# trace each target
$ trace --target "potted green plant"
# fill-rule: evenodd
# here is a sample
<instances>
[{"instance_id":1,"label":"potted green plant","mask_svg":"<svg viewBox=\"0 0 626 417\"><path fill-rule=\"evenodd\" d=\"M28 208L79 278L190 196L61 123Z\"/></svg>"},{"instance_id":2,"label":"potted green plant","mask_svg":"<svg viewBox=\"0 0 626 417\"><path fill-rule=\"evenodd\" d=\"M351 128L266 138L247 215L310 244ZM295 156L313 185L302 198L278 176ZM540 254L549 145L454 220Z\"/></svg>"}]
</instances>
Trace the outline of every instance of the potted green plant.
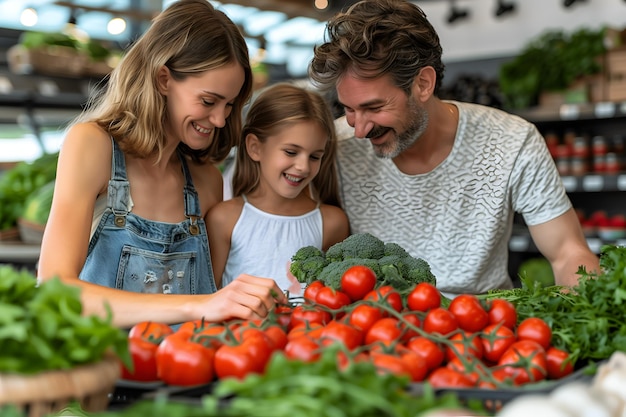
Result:
<instances>
[{"instance_id":1,"label":"potted green plant","mask_svg":"<svg viewBox=\"0 0 626 417\"><path fill-rule=\"evenodd\" d=\"M499 78L500 88L506 100L507 107L514 109L524 109L537 104L539 95L543 92L557 92L565 90L582 77L599 73L602 68L599 59L606 51L604 44L605 28L594 30L583 28L569 34L559 30L553 30L545 32L525 46L520 54L512 60L505 63L500 67Z\"/></svg>"}]
</instances>

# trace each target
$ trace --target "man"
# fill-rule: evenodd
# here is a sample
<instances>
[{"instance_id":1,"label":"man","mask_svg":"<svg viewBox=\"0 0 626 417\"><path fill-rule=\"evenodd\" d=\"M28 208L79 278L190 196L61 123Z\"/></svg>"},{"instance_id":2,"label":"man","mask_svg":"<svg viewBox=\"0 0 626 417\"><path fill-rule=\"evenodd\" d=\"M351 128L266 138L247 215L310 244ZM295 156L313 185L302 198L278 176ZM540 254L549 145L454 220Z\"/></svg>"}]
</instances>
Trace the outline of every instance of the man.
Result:
<instances>
[{"instance_id":1,"label":"man","mask_svg":"<svg viewBox=\"0 0 626 417\"><path fill-rule=\"evenodd\" d=\"M450 296L462 293L481 293L494 288L511 288L512 281L508 274L508 245L515 212L521 213L539 250L551 262L557 285L576 285L579 265L584 265L589 272L599 271L598 257L590 251L577 218L542 136L533 125L522 119L499 110L474 104L440 100L437 96L443 77L442 48L437 34L421 9L408 1L388 0L365 0L334 16L328 23L325 43L316 47L309 73L314 83L323 90L336 89L337 100L345 108L345 121L353 128L351 137L340 141L338 152L338 169L344 207L349 217L352 233L369 232L384 240L399 243L413 255L427 260L437 278L439 290Z\"/></svg>"}]
</instances>

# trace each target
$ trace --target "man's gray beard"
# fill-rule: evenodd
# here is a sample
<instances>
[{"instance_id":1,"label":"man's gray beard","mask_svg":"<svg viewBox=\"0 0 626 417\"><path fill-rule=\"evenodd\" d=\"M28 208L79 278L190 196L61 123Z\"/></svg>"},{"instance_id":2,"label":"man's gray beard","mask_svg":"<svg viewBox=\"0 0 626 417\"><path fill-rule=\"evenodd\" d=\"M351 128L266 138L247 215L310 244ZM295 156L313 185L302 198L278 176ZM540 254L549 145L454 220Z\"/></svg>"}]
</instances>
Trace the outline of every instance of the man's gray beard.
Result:
<instances>
[{"instance_id":1,"label":"man's gray beard","mask_svg":"<svg viewBox=\"0 0 626 417\"><path fill-rule=\"evenodd\" d=\"M408 97L408 126L400 135L394 135L393 139L381 145L373 145L373 149L377 157L393 159L403 152L411 147L419 139L426 129L428 124L429 118L428 112L418 106L412 97Z\"/></svg>"}]
</instances>

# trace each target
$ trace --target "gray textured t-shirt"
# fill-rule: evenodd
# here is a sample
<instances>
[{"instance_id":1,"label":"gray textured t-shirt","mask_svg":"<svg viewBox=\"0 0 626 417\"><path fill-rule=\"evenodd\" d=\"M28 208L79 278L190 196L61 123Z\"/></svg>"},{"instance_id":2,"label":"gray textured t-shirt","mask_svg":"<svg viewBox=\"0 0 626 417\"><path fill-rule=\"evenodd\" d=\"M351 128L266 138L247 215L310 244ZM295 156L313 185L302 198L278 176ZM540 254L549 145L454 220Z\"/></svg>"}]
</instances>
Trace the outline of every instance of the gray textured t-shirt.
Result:
<instances>
[{"instance_id":1,"label":"gray textured t-shirt","mask_svg":"<svg viewBox=\"0 0 626 417\"><path fill-rule=\"evenodd\" d=\"M355 139L344 118L336 121L340 138L337 158L343 204L350 221L352 233L369 232L386 242L397 242L414 256L426 259L436 277L438 288L448 296L463 293L482 293L494 288L509 288L513 285L508 273L508 242L511 235L514 213L521 213L527 225L537 225L558 217L572 207L544 140L534 125L518 117L490 107L452 101L459 109L459 120L457 133L452 151L442 163L429 173L408 176L397 169L392 160L375 157L369 140Z\"/></svg>"}]
</instances>

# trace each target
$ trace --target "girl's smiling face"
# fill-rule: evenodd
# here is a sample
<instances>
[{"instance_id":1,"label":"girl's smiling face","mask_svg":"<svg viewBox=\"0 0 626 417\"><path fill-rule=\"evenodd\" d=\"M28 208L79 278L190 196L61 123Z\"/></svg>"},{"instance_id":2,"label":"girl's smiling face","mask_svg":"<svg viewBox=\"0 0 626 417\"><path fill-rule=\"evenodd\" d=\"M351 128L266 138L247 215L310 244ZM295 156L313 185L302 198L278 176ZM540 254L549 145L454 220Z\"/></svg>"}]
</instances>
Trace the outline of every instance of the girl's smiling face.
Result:
<instances>
[{"instance_id":1,"label":"girl's smiling face","mask_svg":"<svg viewBox=\"0 0 626 417\"><path fill-rule=\"evenodd\" d=\"M175 80L168 69L164 67L159 78L161 93L166 97L167 103L168 125L168 137L179 142L183 142L191 148L199 150L207 148L212 142L215 135L215 129L224 127L233 107L234 102L238 96L243 85L245 77L243 68L237 63L231 63L218 68L207 71L199 75L189 76L182 80Z\"/></svg>"},{"instance_id":2,"label":"girl's smiling face","mask_svg":"<svg viewBox=\"0 0 626 417\"><path fill-rule=\"evenodd\" d=\"M260 163L260 178L259 189L267 193L271 191L284 198L291 199L296 197L306 188L319 172L323 155L328 137L324 130L317 123L310 121L303 121L281 128L277 134L269 136L263 143L254 135L250 134L245 140L250 158Z\"/></svg>"}]
</instances>

